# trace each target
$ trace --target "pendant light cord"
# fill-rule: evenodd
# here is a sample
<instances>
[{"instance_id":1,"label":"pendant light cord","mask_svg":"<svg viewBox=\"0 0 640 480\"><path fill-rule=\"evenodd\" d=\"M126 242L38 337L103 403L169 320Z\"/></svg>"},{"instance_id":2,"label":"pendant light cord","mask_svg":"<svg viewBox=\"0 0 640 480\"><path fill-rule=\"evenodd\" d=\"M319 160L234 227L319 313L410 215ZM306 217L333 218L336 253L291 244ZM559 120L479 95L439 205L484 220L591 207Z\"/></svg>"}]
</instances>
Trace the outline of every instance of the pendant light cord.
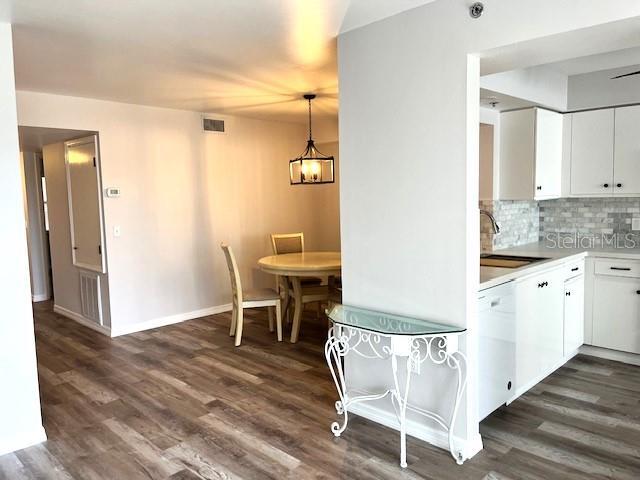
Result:
<instances>
[{"instance_id":1,"label":"pendant light cord","mask_svg":"<svg viewBox=\"0 0 640 480\"><path fill-rule=\"evenodd\" d=\"M309 138L310 142L312 140L312 136L311 113L311 99L308 99L308 106L309 124Z\"/></svg>"}]
</instances>

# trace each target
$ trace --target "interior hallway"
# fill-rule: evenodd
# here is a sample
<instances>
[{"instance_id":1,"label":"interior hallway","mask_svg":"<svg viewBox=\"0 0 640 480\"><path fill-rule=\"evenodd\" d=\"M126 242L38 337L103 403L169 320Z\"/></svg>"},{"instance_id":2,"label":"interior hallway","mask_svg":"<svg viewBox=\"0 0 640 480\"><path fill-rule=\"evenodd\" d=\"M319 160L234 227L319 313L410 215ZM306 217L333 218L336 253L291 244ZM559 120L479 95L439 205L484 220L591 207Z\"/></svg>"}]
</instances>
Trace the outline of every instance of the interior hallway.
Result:
<instances>
[{"instance_id":1,"label":"interior hallway","mask_svg":"<svg viewBox=\"0 0 640 480\"><path fill-rule=\"evenodd\" d=\"M398 465L398 433L354 416L343 439L335 439L329 430L336 395L323 355L324 325L310 311L299 344L277 343L267 328L266 311L248 311L242 346L236 349L228 336L229 314L221 314L112 340L53 313L49 303L35 304L36 341L44 421L49 439L46 443L0 457L0 478L5 479L219 479L223 478L274 479L483 479L638 479L640 474L640 368L585 356L577 357L507 408L501 408L480 425L486 449L462 466L457 466L447 452L410 438L408 442L408 469L403 473Z\"/></svg>"}]
</instances>

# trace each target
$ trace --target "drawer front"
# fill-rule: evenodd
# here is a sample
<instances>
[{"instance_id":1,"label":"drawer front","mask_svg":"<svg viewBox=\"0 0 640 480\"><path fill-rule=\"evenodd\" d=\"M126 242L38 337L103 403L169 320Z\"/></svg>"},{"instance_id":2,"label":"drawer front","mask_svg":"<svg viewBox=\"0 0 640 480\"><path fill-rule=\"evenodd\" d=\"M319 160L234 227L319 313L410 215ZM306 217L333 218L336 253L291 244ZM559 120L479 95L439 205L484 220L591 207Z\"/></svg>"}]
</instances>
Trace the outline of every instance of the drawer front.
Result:
<instances>
[{"instance_id":1,"label":"drawer front","mask_svg":"<svg viewBox=\"0 0 640 480\"><path fill-rule=\"evenodd\" d=\"M584 274L584 261L582 258L581 260L567 264L565 267L565 278L567 279L578 276Z\"/></svg>"},{"instance_id":2,"label":"drawer front","mask_svg":"<svg viewBox=\"0 0 640 480\"><path fill-rule=\"evenodd\" d=\"M600 259L595 259L595 274L600 275L608 275L622 277L640 278L640 261L630 260Z\"/></svg>"}]
</instances>

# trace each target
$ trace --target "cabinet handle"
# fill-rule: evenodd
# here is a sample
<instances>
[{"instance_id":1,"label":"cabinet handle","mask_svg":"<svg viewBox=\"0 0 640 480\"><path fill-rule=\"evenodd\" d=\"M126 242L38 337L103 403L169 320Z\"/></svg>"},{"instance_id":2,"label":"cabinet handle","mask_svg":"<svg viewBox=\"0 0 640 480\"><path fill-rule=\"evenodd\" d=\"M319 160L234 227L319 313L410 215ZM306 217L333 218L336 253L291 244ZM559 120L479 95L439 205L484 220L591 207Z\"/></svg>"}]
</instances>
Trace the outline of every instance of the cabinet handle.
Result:
<instances>
[{"instance_id":1,"label":"cabinet handle","mask_svg":"<svg viewBox=\"0 0 640 480\"><path fill-rule=\"evenodd\" d=\"M510 381L508 381L507 386L507 390L511 390L512 386L512 382Z\"/></svg>"},{"instance_id":2,"label":"cabinet handle","mask_svg":"<svg viewBox=\"0 0 640 480\"><path fill-rule=\"evenodd\" d=\"M548 282L547 281L543 281L545 282L538 283L538 288L542 288L546 286L548 286Z\"/></svg>"},{"instance_id":3,"label":"cabinet handle","mask_svg":"<svg viewBox=\"0 0 640 480\"><path fill-rule=\"evenodd\" d=\"M568 292L565 292L565 296L571 296L571 292L570 291L566 291Z\"/></svg>"},{"instance_id":4,"label":"cabinet handle","mask_svg":"<svg viewBox=\"0 0 640 480\"><path fill-rule=\"evenodd\" d=\"M622 183L618 183L615 185L619 188L621 188L622 187Z\"/></svg>"},{"instance_id":5,"label":"cabinet handle","mask_svg":"<svg viewBox=\"0 0 640 480\"><path fill-rule=\"evenodd\" d=\"M542 190L542 186L538 186L535 188L539 191L541 191Z\"/></svg>"},{"instance_id":6,"label":"cabinet handle","mask_svg":"<svg viewBox=\"0 0 640 480\"><path fill-rule=\"evenodd\" d=\"M580 270L579 269L579 267L575 267L571 269L572 272Z\"/></svg>"},{"instance_id":7,"label":"cabinet handle","mask_svg":"<svg viewBox=\"0 0 640 480\"><path fill-rule=\"evenodd\" d=\"M604 183L603 186L605 188L609 188L609 184L608 183Z\"/></svg>"},{"instance_id":8,"label":"cabinet handle","mask_svg":"<svg viewBox=\"0 0 640 480\"><path fill-rule=\"evenodd\" d=\"M639 294L640 296L640 290L638 290L637 289L636 294Z\"/></svg>"},{"instance_id":9,"label":"cabinet handle","mask_svg":"<svg viewBox=\"0 0 640 480\"><path fill-rule=\"evenodd\" d=\"M610 267L611 270L622 271L629 271L632 269L629 267Z\"/></svg>"}]
</instances>

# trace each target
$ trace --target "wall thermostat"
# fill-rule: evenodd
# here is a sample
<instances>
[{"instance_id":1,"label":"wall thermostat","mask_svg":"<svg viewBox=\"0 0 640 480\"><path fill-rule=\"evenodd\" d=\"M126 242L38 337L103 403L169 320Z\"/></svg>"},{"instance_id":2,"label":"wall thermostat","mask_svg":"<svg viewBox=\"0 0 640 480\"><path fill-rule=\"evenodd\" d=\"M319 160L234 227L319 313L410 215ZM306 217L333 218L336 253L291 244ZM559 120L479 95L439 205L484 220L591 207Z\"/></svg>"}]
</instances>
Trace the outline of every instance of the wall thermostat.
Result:
<instances>
[{"instance_id":1,"label":"wall thermostat","mask_svg":"<svg viewBox=\"0 0 640 480\"><path fill-rule=\"evenodd\" d=\"M121 193L121 189L117 187L109 187L107 188L106 189L106 196L110 198L115 198L120 197Z\"/></svg>"}]
</instances>

